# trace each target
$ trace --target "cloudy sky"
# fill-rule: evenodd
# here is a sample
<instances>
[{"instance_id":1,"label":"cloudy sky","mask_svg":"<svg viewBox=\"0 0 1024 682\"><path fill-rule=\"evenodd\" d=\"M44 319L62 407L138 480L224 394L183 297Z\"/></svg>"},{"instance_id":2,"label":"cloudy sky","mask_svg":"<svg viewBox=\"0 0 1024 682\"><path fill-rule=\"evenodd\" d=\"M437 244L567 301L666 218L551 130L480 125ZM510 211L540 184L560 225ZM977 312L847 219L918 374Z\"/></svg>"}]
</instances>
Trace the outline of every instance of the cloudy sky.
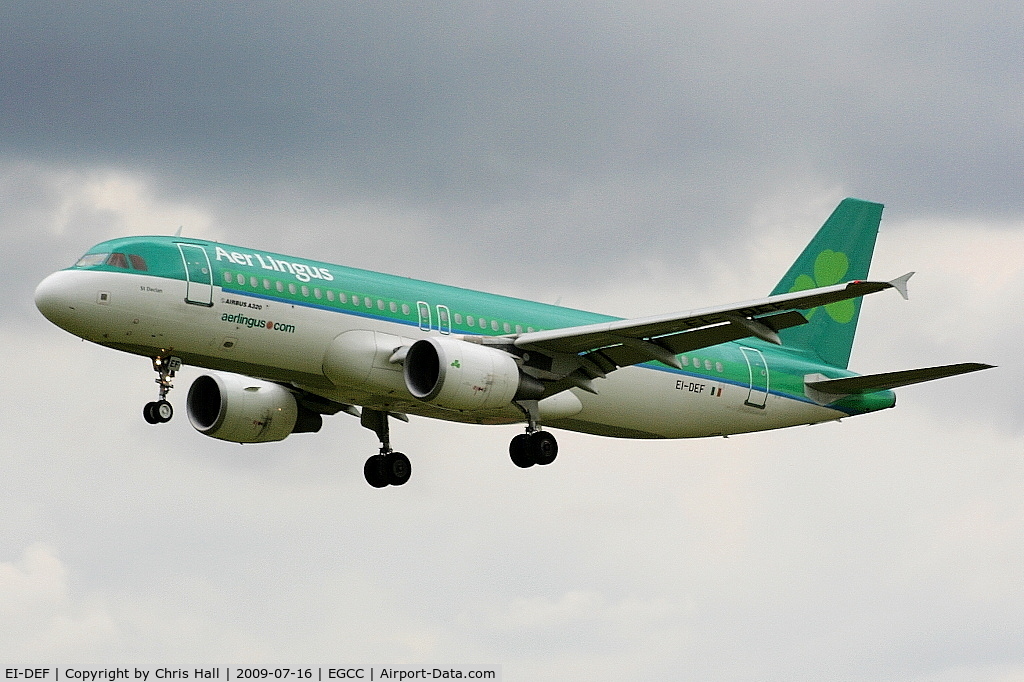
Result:
<instances>
[{"instance_id":1,"label":"cloudy sky","mask_svg":"<svg viewBox=\"0 0 1024 682\"><path fill-rule=\"evenodd\" d=\"M1024 680L1024 375L1019 363L1024 291L1024 7L1020 3L614 2L283 3L279 2L47 3L7 0L0 9L0 232L3 236L0 356L4 435L0 506L0 661L49 666L252 664L501 665L506 680L902 680L936 682ZM969 360L1000 365L987 372L900 390L898 409L839 423L724 439L650 443L559 433L561 454L553 467L520 471L507 458L507 441L519 429L471 427L418 420L393 427L394 444L412 456L416 475L404 489L372 490L360 472L377 439L346 414L278 444L240 447L202 437L182 418L157 428L143 422L140 407L156 395L148 360L86 344L47 323L30 302L34 285L100 240L127 234L185 234L627 316L744 300L766 294L838 201L847 195L887 204L872 274L885 280L915 269L910 302L882 293L866 303L850 368L867 373ZM185 368L171 397L180 404L197 370Z\"/></svg>"}]
</instances>

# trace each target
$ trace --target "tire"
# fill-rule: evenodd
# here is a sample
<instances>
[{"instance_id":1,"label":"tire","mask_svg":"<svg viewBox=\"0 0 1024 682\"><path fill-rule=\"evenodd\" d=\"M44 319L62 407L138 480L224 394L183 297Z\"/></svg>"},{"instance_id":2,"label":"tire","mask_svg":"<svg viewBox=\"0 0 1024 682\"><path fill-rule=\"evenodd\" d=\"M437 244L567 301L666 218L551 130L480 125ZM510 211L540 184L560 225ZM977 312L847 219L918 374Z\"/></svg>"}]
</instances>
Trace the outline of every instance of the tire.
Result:
<instances>
[{"instance_id":1,"label":"tire","mask_svg":"<svg viewBox=\"0 0 1024 682\"><path fill-rule=\"evenodd\" d=\"M161 422L156 410L157 403L151 402L145 405L143 409L143 416L147 423L152 424L157 424Z\"/></svg>"},{"instance_id":2,"label":"tire","mask_svg":"<svg viewBox=\"0 0 1024 682\"><path fill-rule=\"evenodd\" d=\"M534 462L539 465L544 466L552 463L557 456L558 449L557 442L554 436L548 432L544 431L537 431L529 435L529 445L528 449Z\"/></svg>"},{"instance_id":3,"label":"tire","mask_svg":"<svg viewBox=\"0 0 1024 682\"><path fill-rule=\"evenodd\" d=\"M385 455L378 454L368 458L364 466L364 476L368 484L375 488L382 488L389 485L387 474L385 468Z\"/></svg>"},{"instance_id":4,"label":"tire","mask_svg":"<svg viewBox=\"0 0 1024 682\"><path fill-rule=\"evenodd\" d=\"M152 412L159 422L160 423L167 423L173 418L173 407L167 400L162 400L153 404Z\"/></svg>"},{"instance_id":5,"label":"tire","mask_svg":"<svg viewBox=\"0 0 1024 682\"><path fill-rule=\"evenodd\" d=\"M398 452L392 452L384 456L384 470L386 474L387 481L390 485L397 486L405 484L411 476L411 463L408 457L402 453Z\"/></svg>"},{"instance_id":6,"label":"tire","mask_svg":"<svg viewBox=\"0 0 1024 682\"><path fill-rule=\"evenodd\" d=\"M517 467L524 468L528 468L534 465L535 461L530 452L529 443L529 434L523 433L514 437L509 444L509 451L512 461Z\"/></svg>"}]
</instances>

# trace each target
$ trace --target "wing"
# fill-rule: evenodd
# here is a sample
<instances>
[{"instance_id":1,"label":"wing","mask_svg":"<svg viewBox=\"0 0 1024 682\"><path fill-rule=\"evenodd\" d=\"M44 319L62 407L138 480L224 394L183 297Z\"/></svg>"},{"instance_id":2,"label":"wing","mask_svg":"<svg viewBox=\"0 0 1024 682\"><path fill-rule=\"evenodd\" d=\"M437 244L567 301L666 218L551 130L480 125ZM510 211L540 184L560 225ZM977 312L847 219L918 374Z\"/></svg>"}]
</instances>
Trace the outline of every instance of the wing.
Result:
<instances>
[{"instance_id":1,"label":"wing","mask_svg":"<svg viewBox=\"0 0 1024 682\"><path fill-rule=\"evenodd\" d=\"M805 377L805 391L810 398L821 404L829 404L849 395L872 393L878 391L887 390L986 369L994 366L981 363L961 363L958 364L851 377L831 379L818 375L809 375Z\"/></svg>"},{"instance_id":2,"label":"wing","mask_svg":"<svg viewBox=\"0 0 1024 682\"><path fill-rule=\"evenodd\" d=\"M574 385L593 392L590 379L604 376L620 367L655 361L681 369L678 354L752 336L777 344L781 343L777 331L808 322L801 311L894 288L905 296L910 273L890 282L859 281L783 294L736 304L671 314L520 334L510 340L512 345L524 351L536 351L545 357L528 359L523 370L548 383L547 396ZM483 339L483 343L508 344L509 337L491 340Z\"/></svg>"}]
</instances>

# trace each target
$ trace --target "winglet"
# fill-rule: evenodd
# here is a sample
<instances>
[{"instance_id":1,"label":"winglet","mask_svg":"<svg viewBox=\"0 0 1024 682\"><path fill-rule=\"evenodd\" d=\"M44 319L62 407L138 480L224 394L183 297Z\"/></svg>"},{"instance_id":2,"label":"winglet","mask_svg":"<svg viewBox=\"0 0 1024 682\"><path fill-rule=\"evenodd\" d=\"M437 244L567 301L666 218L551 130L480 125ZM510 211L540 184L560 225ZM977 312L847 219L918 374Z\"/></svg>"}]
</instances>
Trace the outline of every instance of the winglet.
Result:
<instances>
[{"instance_id":1,"label":"winglet","mask_svg":"<svg viewBox=\"0 0 1024 682\"><path fill-rule=\"evenodd\" d=\"M890 285L898 291L905 300L909 300L907 284L908 280L916 273L912 271L889 282Z\"/></svg>"}]
</instances>

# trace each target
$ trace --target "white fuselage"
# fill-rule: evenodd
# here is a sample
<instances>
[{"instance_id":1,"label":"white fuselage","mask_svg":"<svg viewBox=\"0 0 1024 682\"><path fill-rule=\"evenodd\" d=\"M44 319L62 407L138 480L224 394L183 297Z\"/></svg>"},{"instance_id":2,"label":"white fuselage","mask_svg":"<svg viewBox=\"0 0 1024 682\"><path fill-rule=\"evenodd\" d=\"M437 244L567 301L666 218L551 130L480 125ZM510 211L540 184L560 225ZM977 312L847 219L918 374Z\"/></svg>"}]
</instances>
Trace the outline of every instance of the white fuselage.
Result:
<instances>
[{"instance_id":1,"label":"white fuselage","mask_svg":"<svg viewBox=\"0 0 1024 682\"><path fill-rule=\"evenodd\" d=\"M350 368L354 375L373 374L372 381L339 379L325 371L325 358L337 349L336 339L345 333L360 332L382 341L385 349L441 333L356 313L320 308L312 298L307 305L212 287L212 307L186 303L186 281L131 273L63 269L47 278L36 291L37 306L57 325L91 342L146 356L175 355L188 364L287 383L336 402L461 422L500 424L524 422L524 414L513 405L487 411L460 411L443 409L414 398L402 385L402 366L377 353ZM610 436L649 438L678 438L733 434L839 419L847 413L815 404L806 398L774 391L771 385L757 386L748 360L741 344L724 344L691 354L683 370L672 370L653 363L622 368L595 382L596 395L575 387L539 402L544 425ZM750 366L749 380L725 367ZM765 383L771 375L765 366Z\"/></svg>"}]
</instances>

